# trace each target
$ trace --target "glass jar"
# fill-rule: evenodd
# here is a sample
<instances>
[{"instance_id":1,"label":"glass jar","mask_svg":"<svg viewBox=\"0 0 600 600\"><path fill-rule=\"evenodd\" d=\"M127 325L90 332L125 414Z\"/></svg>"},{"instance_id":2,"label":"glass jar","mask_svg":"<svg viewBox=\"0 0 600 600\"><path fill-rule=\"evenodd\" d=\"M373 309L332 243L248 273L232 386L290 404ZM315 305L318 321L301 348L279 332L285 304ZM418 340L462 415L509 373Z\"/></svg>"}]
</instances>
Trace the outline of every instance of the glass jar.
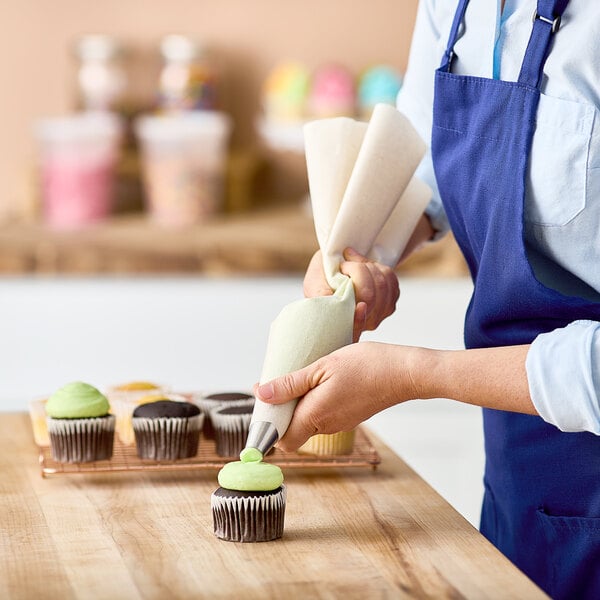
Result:
<instances>
[{"instance_id":1,"label":"glass jar","mask_svg":"<svg viewBox=\"0 0 600 600\"><path fill-rule=\"evenodd\" d=\"M164 111L201 110L216 110L216 90L215 73L206 54L197 41L187 36L173 34L163 38L160 48L163 59L163 67L160 75L159 94L159 108Z\"/></svg>"}]
</instances>

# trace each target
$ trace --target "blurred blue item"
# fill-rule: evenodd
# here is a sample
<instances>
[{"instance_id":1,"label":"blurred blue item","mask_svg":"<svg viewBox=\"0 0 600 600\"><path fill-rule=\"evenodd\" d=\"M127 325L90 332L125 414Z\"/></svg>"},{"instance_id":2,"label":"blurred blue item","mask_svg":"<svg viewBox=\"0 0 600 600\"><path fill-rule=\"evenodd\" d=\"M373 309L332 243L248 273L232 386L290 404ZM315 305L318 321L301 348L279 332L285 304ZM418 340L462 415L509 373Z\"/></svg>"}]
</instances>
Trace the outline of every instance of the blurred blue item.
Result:
<instances>
[{"instance_id":1,"label":"blurred blue item","mask_svg":"<svg viewBox=\"0 0 600 600\"><path fill-rule=\"evenodd\" d=\"M364 71L359 81L358 92L358 103L361 116L365 117L369 116L374 106L378 103L383 103L395 105L396 101L396 97L402 86L402 78L399 72L392 67L385 65L376 65Z\"/></svg>"}]
</instances>

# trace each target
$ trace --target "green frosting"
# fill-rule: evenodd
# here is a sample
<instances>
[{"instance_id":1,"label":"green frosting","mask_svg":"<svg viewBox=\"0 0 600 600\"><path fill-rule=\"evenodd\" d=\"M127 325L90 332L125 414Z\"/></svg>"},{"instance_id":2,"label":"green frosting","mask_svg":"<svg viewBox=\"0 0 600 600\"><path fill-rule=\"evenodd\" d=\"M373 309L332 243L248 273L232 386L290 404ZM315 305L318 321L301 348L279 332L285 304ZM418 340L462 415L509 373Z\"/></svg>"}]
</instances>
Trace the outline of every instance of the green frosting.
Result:
<instances>
[{"instance_id":1,"label":"green frosting","mask_svg":"<svg viewBox=\"0 0 600 600\"><path fill-rule=\"evenodd\" d=\"M110 408L108 400L101 392L91 385L81 382L73 382L62 387L50 396L46 404L46 411L49 416L53 418L88 418L106 416L109 412Z\"/></svg>"},{"instance_id":2,"label":"green frosting","mask_svg":"<svg viewBox=\"0 0 600 600\"><path fill-rule=\"evenodd\" d=\"M263 454L258 449L249 447L248 448L244 448L240 454L240 458L241 462L245 463L252 462L260 462L263 458Z\"/></svg>"},{"instance_id":3,"label":"green frosting","mask_svg":"<svg viewBox=\"0 0 600 600\"><path fill-rule=\"evenodd\" d=\"M247 462L237 461L226 464L220 471L218 475L218 481L220 486L227 489L241 491L269 491L277 489L283 482L283 474L281 470L278 466L268 463L257 461L249 461Z\"/></svg>"}]
</instances>

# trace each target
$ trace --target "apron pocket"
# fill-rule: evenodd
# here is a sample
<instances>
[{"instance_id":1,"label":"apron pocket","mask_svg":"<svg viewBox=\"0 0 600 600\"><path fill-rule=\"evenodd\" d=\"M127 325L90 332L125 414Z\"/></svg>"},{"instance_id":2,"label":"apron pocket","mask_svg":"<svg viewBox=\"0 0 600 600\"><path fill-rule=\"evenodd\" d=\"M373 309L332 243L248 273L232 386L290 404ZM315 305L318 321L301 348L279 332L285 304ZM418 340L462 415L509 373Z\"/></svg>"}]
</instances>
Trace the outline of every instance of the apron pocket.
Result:
<instances>
[{"instance_id":1,"label":"apron pocket","mask_svg":"<svg viewBox=\"0 0 600 600\"><path fill-rule=\"evenodd\" d=\"M538 107L526 183L527 189L524 218L529 223L546 226L560 226L565 225L579 214L586 206L586 183L588 163L588 155L595 111L593 106L572 101L542 95Z\"/></svg>"},{"instance_id":2,"label":"apron pocket","mask_svg":"<svg viewBox=\"0 0 600 600\"><path fill-rule=\"evenodd\" d=\"M547 513L545 509L541 508L537 510L537 519L541 526L548 547L547 559L549 563L550 586L549 590L553 598L600 598L600 518L555 516Z\"/></svg>"}]
</instances>

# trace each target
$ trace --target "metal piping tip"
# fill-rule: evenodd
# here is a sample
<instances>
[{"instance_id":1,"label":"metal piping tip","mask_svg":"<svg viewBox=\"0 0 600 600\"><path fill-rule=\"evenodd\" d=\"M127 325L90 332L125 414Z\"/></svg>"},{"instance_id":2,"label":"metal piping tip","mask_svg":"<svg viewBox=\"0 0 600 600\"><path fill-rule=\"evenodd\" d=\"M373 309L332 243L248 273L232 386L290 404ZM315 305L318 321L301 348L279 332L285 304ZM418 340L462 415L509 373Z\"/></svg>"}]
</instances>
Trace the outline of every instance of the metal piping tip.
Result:
<instances>
[{"instance_id":1,"label":"metal piping tip","mask_svg":"<svg viewBox=\"0 0 600 600\"><path fill-rule=\"evenodd\" d=\"M247 441L245 447L248 448L254 448L260 451L265 456L269 450L273 447L278 440L279 436L276 427L270 422L257 421L250 423Z\"/></svg>"}]
</instances>

